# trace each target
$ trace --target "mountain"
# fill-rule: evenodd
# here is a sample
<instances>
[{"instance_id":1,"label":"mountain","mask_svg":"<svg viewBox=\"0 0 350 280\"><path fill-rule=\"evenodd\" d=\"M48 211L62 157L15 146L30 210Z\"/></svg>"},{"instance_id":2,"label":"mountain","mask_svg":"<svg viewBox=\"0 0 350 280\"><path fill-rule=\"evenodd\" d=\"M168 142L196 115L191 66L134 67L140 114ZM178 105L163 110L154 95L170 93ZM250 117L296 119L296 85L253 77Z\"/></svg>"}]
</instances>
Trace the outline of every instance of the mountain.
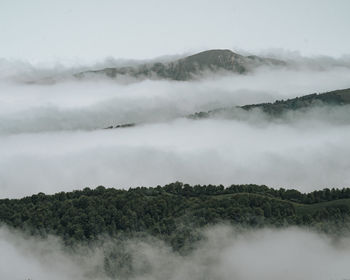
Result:
<instances>
[{"instance_id":1,"label":"mountain","mask_svg":"<svg viewBox=\"0 0 350 280\"><path fill-rule=\"evenodd\" d=\"M190 80L199 77L208 72L214 73L220 71L226 71L241 74L260 66L268 65L277 66L283 66L287 64L280 60L255 56L245 56L238 54L226 49L225 50L218 49L214 50L209 50L205 51L173 61L164 63L162 62L158 62L133 66L105 68L98 70L85 71L75 74L75 77L82 78L90 75L97 74L113 78L120 76L128 76L138 78L165 79L183 81Z\"/></svg>"},{"instance_id":2,"label":"mountain","mask_svg":"<svg viewBox=\"0 0 350 280\"><path fill-rule=\"evenodd\" d=\"M215 109L210 111L202 112L196 112L188 117L194 119L207 118L212 117L218 114L230 113L230 111L234 111L236 109L242 109L246 111L250 111L254 109L259 109L263 111L263 112L272 116L278 116L289 111L296 110L303 110L317 106L323 106L327 105L332 106L339 106L346 105L350 104L350 88L347 89L337 90L323 93L319 94L315 93L303 96L285 100L278 100L272 103L263 103L240 106L224 108Z\"/></svg>"}]
</instances>

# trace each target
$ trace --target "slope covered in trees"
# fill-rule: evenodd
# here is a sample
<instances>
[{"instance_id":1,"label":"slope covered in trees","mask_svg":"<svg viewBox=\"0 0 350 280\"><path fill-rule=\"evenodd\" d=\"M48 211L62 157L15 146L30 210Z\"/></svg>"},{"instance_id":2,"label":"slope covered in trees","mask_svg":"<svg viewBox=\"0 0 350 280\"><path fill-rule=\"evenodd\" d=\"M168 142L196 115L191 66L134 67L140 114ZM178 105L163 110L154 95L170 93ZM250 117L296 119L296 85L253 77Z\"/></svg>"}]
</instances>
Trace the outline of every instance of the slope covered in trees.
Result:
<instances>
[{"instance_id":1,"label":"slope covered in trees","mask_svg":"<svg viewBox=\"0 0 350 280\"><path fill-rule=\"evenodd\" d=\"M272 103L267 103L257 104L242 106L241 108L245 110L250 110L255 108L259 108L266 113L275 115L280 114L286 111L291 110L296 110L314 106L331 105L345 105L350 103L350 89L343 89L324 93L320 94L316 94L316 93L295 98L286 100L279 100Z\"/></svg>"},{"instance_id":2,"label":"slope covered in trees","mask_svg":"<svg viewBox=\"0 0 350 280\"><path fill-rule=\"evenodd\" d=\"M350 104L350 89L342 89L318 94L316 93L285 100L278 100L272 103L268 103L250 104L242 106L220 108L208 111L199 111L186 117L195 120L209 118L217 118L240 119L243 117L248 117L251 112L259 110L268 116L272 119L282 117L287 113L293 111L299 111L306 112L312 108L328 106L342 106ZM120 128L126 128L133 127L141 123L129 123L106 126L105 129Z\"/></svg>"},{"instance_id":3,"label":"slope covered in trees","mask_svg":"<svg viewBox=\"0 0 350 280\"><path fill-rule=\"evenodd\" d=\"M342 89L323 93L319 94L315 93L303 96L285 100L278 100L272 103L265 103L253 104L241 106L226 108L222 108L209 111L205 112L197 112L189 116L190 118L195 119L214 117L217 115L222 115L229 114L233 112L238 109L241 109L247 112L252 111L250 110L258 109L267 114L271 116L280 116L290 111L301 110L306 110L314 107L321 106L339 106L346 105L350 104L350 89Z\"/></svg>"},{"instance_id":4,"label":"slope covered in trees","mask_svg":"<svg viewBox=\"0 0 350 280\"><path fill-rule=\"evenodd\" d=\"M221 185L191 186L177 182L162 187L148 188L142 187L126 190L119 190L100 186L95 189L86 188L79 191L63 192L52 195L46 195L41 193L20 199L0 199L0 221L11 227L24 230L32 234L44 236L48 234L61 236L67 245L72 245L78 242L89 242L97 239L100 235L105 234L112 236L150 234L164 240L177 250L190 246L191 242L200 238L196 230L206 226L224 222L234 225L249 227L300 225L312 226L325 231L344 229L344 223L350 215L350 189L326 189L305 194L293 189L273 189L265 186L249 185L235 185L225 188ZM327 226L332 223L332 227Z\"/></svg>"}]
</instances>

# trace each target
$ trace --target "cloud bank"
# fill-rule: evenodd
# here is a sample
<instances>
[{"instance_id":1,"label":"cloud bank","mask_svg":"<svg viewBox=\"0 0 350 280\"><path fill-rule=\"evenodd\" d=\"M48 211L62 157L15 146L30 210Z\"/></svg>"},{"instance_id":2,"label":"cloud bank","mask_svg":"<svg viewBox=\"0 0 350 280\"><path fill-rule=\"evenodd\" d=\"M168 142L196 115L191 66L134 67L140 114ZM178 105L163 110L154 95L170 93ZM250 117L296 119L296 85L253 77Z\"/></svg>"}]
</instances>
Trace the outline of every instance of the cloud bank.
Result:
<instances>
[{"instance_id":1,"label":"cloud bank","mask_svg":"<svg viewBox=\"0 0 350 280\"><path fill-rule=\"evenodd\" d=\"M339 239L333 239L327 236L303 229L291 228L280 230L265 229L239 231L226 226L219 226L212 228L208 228L203 234L205 238L196 244L193 250L185 254L178 254L162 242L152 239L131 239L118 243L110 239L102 239L98 246L82 247L77 248L73 251L69 251L63 247L58 239L51 237L44 240L26 237L19 233L11 232L4 228L0 228L0 242L1 246L0 261L1 274L4 279L12 279L16 280L29 279L41 280L48 279L75 279L79 280L92 279L109 279L105 272L106 258L113 250L123 250L123 254L128 256L127 269L120 269L113 272L117 279L168 279L172 280L181 279L216 279L220 280L233 279L241 280L256 279L292 279L309 279L313 280L346 279L350 276L350 269L348 265L350 258L350 239L346 237ZM118 259L109 259L109 267L117 266Z\"/></svg>"},{"instance_id":2,"label":"cloud bank","mask_svg":"<svg viewBox=\"0 0 350 280\"><path fill-rule=\"evenodd\" d=\"M348 79L350 68L331 68L326 71L278 69L273 70L264 68L248 75L230 75L189 82L153 81L148 80L130 84L122 84L108 79L104 79L76 81L68 79L54 84L26 84L15 82L9 82L7 78L0 83L1 100L0 107L0 134L8 133L37 132L80 129L89 130L100 128L114 124L129 122L142 122L165 121L200 111L204 111L222 107L251 104L251 103L268 102L318 92L350 87Z\"/></svg>"},{"instance_id":3,"label":"cloud bank","mask_svg":"<svg viewBox=\"0 0 350 280\"><path fill-rule=\"evenodd\" d=\"M229 75L208 77L201 81L181 82L147 80L134 83L124 83L107 79L76 80L66 79L47 84L28 84L2 76L0 83L0 197L18 197L38 192L53 193L58 191L102 185L111 187L126 188L142 185L149 186L161 185L177 180L192 184L244 184L248 183L265 184L275 187L291 187L306 191L327 187L348 187L350 179L348 171L350 150L347 144L349 140L349 108L315 108L307 112L288 113L283 120L271 121L259 111L249 114L240 111L233 117L195 121L182 118L195 112L289 98L306 94L350 87L349 77L350 68L329 66L322 70L310 68L260 69L246 75ZM134 121L138 126L126 129L104 130L100 128Z\"/></svg>"},{"instance_id":4,"label":"cloud bank","mask_svg":"<svg viewBox=\"0 0 350 280\"><path fill-rule=\"evenodd\" d=\"M348 124L330 124L317 121L304 122L292 124L266 123L259 125L233 120L209 120L197 121L182 119L174 122L139 126L134 128L110 130L29 134L2 136L1 154L0 161L2 167L0 171L1 192L2 196L16 197L38 192L52 193L58 191L101 185L126 188L134 186L153 186L178 180L192 184L243 184L250 183L265 184L276 187L292 187L305 191L328 187L340 187L347 186L349 179L349 162L350 150L347 144L350 139Z\"/></svg>"}]
</instances>

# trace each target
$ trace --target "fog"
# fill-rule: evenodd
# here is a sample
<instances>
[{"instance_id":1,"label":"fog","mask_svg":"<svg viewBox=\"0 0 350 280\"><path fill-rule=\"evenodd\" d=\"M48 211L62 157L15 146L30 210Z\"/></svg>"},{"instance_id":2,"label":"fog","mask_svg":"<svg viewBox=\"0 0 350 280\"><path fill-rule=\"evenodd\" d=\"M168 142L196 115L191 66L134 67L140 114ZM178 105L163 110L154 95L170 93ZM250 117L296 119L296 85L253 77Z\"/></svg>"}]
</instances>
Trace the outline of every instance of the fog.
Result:
<instances>
[{"instance_id":1,"label":"fog","mask_svg":"<svg viewBox=\"0 0 350 280\"><path fill-rule=\"evenodd\" d=\"M128 269L124 270L117 270L117 279L217 279L221 280L230 279L244 280L253 279L292 279L313 279L317 280L328 279L347 279L350 274L349 262L350 258L350 239L346 237L336 239L305 229L289 228L281 230L266 229L256 230L239 230L226 226L217 226L205 230L203 240L195 244L192 251L181 255L175 252L161 241L150 238L142 239L132 239L117 243L109 239L101 239L98 246L85 247L81 246L73 250L65 249L60 240L56 238L40 239L29 237L17 232L10 231L2 227L0 231L0 270L3 278L16 280L31 279L35 280L56 279L109 279L104 270L104 256L114 250L121 250L129 256ZM111 266L115 266L118 260L111 260Z\"/></svg>"},{"instance_id":2,"label":"fog","mask_svg":"<svg viewBox=\"0 0 350 280\"><path fill-rule=\"evenodd\" d=\"M224 116L203 120L191 120L184 117L195 112L262 102L269 102L314 93L350 87L349 68L330 65L321 70L302 66L298 69L291 67L277 69L262 68L245 75L215 75L201 80L182 82L149 80L128 82L99 78L80 80L67 77L52 83L27 83L2 75L0 82L0 197L19 197L39 192L51 193L101 185L109 187L126 188L138 186L155 186L177 181L193 184L264 184L274 187L292 187L306 192L327 187L347 187L350 180L348 159L350 155L349 107L334 108L330 107L313 108L307 111L290 113L279 119L272 119L258 111L245 112L236 108L230 117ZM136 127L104 131L105 126L136 122ZM44 71L34 67L29 73ZM54 66L50 74L56 72Z\"/></svg>"},{"instance_id":3,"label":"fog","mask_svg":"<svg viewBox=\"0 0 350 280\"><path fill-rule=\"evenodd\" d=\"M229 75L209 77L203 80L188 82L156 81L147 80L133 83L125 84L108 79L89 79L80 81L67 79L51 84L30 84L6 80L0 81L0 134L31 132L39 132L65 130L90 130L120 123L165 121L197 112L223 107L273 101L318 92L350 87L349 77L350 68L342 67L331 67L327 70L273 69L264 68L247 75Z\"/></svg>"}]
</instances>

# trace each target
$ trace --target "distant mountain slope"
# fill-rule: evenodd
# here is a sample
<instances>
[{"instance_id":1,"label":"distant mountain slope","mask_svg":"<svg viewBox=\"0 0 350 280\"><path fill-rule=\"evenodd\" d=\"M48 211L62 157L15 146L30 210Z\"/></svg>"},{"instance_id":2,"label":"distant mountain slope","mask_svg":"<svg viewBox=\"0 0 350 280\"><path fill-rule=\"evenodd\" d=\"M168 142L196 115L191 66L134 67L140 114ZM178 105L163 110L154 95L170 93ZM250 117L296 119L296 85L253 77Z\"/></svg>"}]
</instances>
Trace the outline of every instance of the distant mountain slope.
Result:
<instances>
[{"instance_id":1,"label":"distant mountain slope","mask_svg":"<svg viewBox=\"0 0 350 280\"><path fill-rule=\"evenodd\" d=\"M273 103L263 103L232 107L215 109L210 111L204 112L197 112L189 116L190 118L197 119L204 118L213 117L218 114L228 113L236 109L242 109L248 111L255 109L261 109L263 112L273 116L277 116L292 110L296 110L305 109L317 106L332 105L340 106L350 104L350 89L345 89L332 91L319 94L316 93L312 94L285 100L278 100Z\"/></svg>"},{"instance_id":2,"label":"distant mountain slope","mask_svg":"<svg viewBox=\"0 0 350 280\"><path fill-rule=\"evenodd\" d=\"M170 62L164 63L158 62L136 66L107 68L97 70L81 72L75 75L77 78L82 78L92 74L98 74L113 78L124 75L139 78L156 78L183 81L192 79L201 75L207 72L227 71L237 73L244 73L256 67L266 65L282 66L286 64L284 61L274 59L255 56L243 56L226 49L227 50L218 50L205 51Z\"/></svg>"},{"instance_id":3,"label":"distant mountain slope","mask_svg":"<svg viewBox=\"0 0 350 280\"><path fill-rule=\"evenodd\" d=\"M247 113L255 109L258 109L272 117L278 117L283 115L283 114L291 111L302 110L306 111L312 108L326 106L341 106L350 104L350 88L348 89L337 90L318 94L316 93L285 100L278 100L272 103L266 103L252 104L241 106L219 108L208 111L201 111L188 115L187 118L194 119L200 119L220 117L226 118L237 118L242 110ZM124 128L134 127L142 122L137 123L121 123L105 127L105 129Z\"/></svg>"},{"instance_id":4,"label":"distant mountain slope","mask_svg":"<svg viewBox=\"0 0 350 280\"><path fill-rule=\"evenodd\" d=\"M312 106L323 105L344 105L350 103L350 89L344 89L318 94L314 93L314 94L307 95L286 100L279 100L272 103L264 103L260 104L246 105L241 107L242 109L249 110L255 108L261 108L264 112L272 114L276 114L281 113L287 110L295 110L304 108Z\"/></svg>"}]
</instances>

